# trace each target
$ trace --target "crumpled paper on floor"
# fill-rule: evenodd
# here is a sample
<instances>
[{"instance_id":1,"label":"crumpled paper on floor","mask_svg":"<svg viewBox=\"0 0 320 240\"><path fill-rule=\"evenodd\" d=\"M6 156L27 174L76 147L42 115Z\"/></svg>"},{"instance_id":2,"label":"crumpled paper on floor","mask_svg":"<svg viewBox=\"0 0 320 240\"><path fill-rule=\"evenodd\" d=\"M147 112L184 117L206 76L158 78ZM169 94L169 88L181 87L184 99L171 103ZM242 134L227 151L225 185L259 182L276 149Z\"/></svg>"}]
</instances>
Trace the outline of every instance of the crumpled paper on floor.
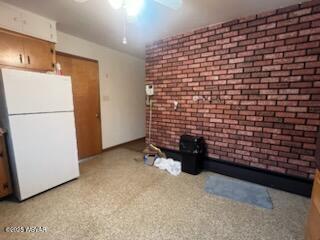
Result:
<instances>
[{"instance_id":1,"label":"crumpled paper on floor","mask_svg":"<svg viewBox=\"0 0 320 240\"><path fill-rule=\"evenodd\" d=\"M154 163L154 167L155 166L162 170L166 170L171 174L175 176L178 176L181 172L181 162L177 161L172 160L174 159L168 158L157 158Z\"/></svg>"}]
</instances>

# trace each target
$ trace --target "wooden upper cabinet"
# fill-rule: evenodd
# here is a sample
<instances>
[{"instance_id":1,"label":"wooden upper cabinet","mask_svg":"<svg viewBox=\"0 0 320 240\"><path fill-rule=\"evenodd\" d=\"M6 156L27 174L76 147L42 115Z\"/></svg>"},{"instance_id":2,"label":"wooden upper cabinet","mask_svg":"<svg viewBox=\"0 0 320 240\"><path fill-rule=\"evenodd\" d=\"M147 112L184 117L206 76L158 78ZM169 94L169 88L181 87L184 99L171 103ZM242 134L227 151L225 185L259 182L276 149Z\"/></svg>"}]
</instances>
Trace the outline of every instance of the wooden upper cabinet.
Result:
<instances>
[{"instance_id":1,"label":"wooden upper cabinet","mask_svg":"<svg viewBox=\"0 0 320 240\"><path fill-rule=\"evenodd\" d=\"M24 67L24 56L23 39L19 36L12 34L8 34L7 32L3 31L0 30L0 65L3 65L17 67Z\"/></svg>"},{"instance_id":2,"label":"wooden upper cabinet","mask_svg":"<svg viewBox=\"0 0 320 240\"><path fill-rule=\"evenodd\" d=\"M31 38L27 38L23 41L24 53L24 60L26 68L43 71L49 71L53 70L54 54L54 44L49 42L44 41Z\"/></svg>"},{"instance_id":3,"label":"wooden upper cabinet","mask_svg":"<svg viewBox=\"0 0 320 240\"><path fill-rule=\"evenodd\" d=\"M55 57L55 44L53 43L38 39L0 29L0 66L15 67L45 72L47 71L51 71L54 69Z\"/></svg>"}]
</instances>

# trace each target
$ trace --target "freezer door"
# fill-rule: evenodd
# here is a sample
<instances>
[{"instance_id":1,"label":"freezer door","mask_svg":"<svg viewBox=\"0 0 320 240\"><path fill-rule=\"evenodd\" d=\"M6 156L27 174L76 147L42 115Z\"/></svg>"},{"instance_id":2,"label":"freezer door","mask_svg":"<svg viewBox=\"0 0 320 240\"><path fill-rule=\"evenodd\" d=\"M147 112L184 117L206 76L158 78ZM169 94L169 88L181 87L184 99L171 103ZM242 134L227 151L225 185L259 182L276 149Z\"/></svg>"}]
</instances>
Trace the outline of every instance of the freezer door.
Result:
<instances>
[{"instance_id":1,"label":"freezer door","mask_svg":"<svg viewBox=\"0 0 320 240\"><path fill-rule=\"evenodd\" d=\"M18 70L8 69L1 69L2 77L8 113L10 115L16 114L37 113L64 111L73 111L73 102L71 78L66 76L61 76L39 73Z\"/></svg>"},{"instance_id":2,"label":"freezer door","mask_svg":"<svg viewBox=\"0 0 320 240\"><path fill-rule=\"evenodd\" d=\"M10 127L10 135L13 149L10 151L13 155L10 160L14 162L15 169L13 169L17 178L15 182L17 182L15 187L16 195L20 200L23 200L44 191L66 182L79 176L79 170L74 117L74 112L64 112L62 113L34 114L28 115L15 115L9 117Z\"/></svg>"}]
</instances>

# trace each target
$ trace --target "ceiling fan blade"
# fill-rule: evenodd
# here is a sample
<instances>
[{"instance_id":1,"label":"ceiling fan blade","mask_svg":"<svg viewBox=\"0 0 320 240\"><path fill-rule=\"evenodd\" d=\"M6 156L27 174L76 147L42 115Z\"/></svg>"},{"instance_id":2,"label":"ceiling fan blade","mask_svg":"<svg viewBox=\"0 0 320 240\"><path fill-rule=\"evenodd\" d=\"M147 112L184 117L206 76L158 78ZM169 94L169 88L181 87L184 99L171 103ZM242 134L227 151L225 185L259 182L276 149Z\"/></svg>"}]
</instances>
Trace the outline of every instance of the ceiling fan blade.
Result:
<instances>
[{"instance_id":1,"label":"ceiling fan blade","mask_svg":"<svg viewBox=\"0 0 320 240\"><path fill-rule=\"evenodd\" d=\"M177 10L182 6L183 0L154 0L154 1L159 3L167 7L172 9Z\"/></svg>"}]
</instances>

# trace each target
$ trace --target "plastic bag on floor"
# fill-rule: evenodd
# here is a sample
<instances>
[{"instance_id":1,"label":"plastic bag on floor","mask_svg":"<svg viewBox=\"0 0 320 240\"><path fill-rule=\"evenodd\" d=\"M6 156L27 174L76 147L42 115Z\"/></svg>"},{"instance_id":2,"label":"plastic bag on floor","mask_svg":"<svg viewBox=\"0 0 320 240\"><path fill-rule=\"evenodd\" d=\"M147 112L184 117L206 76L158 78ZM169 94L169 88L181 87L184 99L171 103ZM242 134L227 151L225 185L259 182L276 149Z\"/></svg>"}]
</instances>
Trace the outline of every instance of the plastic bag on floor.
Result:
<instances>
[{"instance_id":1,"label":"plastic bag on floor","mask_svg":"<svg viewBox=\"0 0 320 240\"><path fill-rule=\"evenodd\" d=\"M155 166L162 170L166 170L171 174L175 176L179 175L181 172L181 162L175 161L173 159L169 158L170 159L164 158L157 158L154 163L154 167Z\"/></svg>"}]
</instances>

